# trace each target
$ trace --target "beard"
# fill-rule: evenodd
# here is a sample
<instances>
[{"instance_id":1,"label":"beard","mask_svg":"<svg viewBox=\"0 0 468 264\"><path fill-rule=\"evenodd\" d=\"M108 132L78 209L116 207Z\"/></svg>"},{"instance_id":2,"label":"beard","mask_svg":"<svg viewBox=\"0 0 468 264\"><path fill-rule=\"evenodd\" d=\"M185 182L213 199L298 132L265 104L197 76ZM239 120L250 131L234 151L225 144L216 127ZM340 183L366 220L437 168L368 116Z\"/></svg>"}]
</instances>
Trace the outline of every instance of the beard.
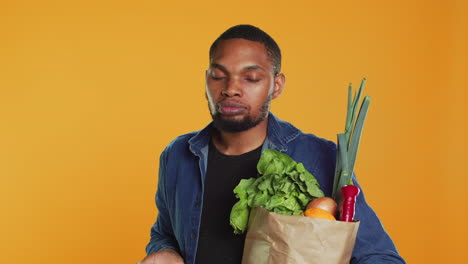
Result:
<instances>
[{"instance_id":1,"label":"beard","mask_svg":"<svg viewBox=\"0 0 468 264\"><path fill-rule=\"evenodd\" d=\"M258 115L254 118L248 115L243 118L244 119L238 120L227 120L222 117L218 111L214 114L215 115L211 114L213 121L214 127L221 131L226 132L242 132L250 129L256 126L260 123L265 120L268 115L271 100L273 96L269 95L259 110Z\"/></svg>"}]
</instances>

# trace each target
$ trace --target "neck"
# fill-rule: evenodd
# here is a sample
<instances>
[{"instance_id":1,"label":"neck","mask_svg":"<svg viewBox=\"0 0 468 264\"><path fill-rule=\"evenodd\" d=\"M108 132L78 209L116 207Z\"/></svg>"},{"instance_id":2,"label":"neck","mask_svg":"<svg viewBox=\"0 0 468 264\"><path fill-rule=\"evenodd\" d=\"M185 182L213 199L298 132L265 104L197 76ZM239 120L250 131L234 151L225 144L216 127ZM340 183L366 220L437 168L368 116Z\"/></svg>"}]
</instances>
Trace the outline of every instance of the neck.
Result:
<instances>
[{"instance_id":1,"label":"neck","mask_svg":"<svg viewBox=\"0 0 468 264\"><path fill-rule=\"evenodd\" d=\"M226 155L240 155L246 153L255 149L262 145L266 137L267 131L268 117L256 126L248 130L240 132L230 132L218 131L218 133L215 133L213 137L213 143L218 150L222 153Z\"/></svg>"}]
</instances>

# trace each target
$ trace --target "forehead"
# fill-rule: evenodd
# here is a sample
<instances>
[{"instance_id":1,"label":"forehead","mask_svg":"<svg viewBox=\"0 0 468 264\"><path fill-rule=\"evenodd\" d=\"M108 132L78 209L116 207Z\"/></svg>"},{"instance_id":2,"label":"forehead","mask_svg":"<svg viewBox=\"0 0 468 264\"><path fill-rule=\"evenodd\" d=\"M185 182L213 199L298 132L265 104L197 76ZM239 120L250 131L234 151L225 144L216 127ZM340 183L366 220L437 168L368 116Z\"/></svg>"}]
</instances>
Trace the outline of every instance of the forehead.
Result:
<instances>
[{"instance_id":1,"label":"forehead","mask_svg":"<svg viewBox=\"0 0 468 264\"><path fill-rule=\"evenodd\" d=\"M268 55L267 51L263 43L241 39L236 38L236 39L221 40L216 48L213 53L211 57L210 64L219 64L225 66L225 67L239 65L237 66L246 65L257 65L263 68L270 70L272 67L272 63Z\"/></svg>"}]
</instances>

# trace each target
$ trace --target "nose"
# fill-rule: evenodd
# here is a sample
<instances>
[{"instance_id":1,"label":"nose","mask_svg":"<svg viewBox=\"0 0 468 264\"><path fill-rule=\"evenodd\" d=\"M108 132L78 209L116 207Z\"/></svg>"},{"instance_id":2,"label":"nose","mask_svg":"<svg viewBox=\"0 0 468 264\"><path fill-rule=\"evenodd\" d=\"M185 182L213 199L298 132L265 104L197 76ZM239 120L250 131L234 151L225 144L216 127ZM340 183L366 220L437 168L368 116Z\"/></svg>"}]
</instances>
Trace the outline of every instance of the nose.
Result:
<instances>
[{"instance_id":1,"label":"nose","mask_svg":"<svg viewBox=\"0 0 468 264\"><path fill-rule=\"evenodd\" d=\"M226 84L226 85L222 91L222 95L228 97L241 96L242 94L242 89L240 83L234 78L230 78Z\"/></svg>"}]
</instances>

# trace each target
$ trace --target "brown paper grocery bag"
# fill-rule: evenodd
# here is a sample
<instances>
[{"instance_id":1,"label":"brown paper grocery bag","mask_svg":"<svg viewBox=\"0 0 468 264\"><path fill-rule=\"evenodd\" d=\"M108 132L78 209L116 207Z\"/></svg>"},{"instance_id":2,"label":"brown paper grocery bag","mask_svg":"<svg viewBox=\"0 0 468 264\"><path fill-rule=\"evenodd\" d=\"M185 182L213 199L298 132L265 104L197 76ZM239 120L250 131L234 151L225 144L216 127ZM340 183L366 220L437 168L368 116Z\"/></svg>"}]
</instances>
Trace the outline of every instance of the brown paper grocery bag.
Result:
<instances>
[{"instance_id":1,"label":"brown paper grocery bag","mask_svg":"<svg viewBox=\"0 0 468 264\"><path fill-rule=\"evenodd\" d=\"M357 233L359 226L359 222L344 222L313 218L301 216L288 216L270 212L263 208L258 207L251 210L243 255L242 264L334 264L349 263L354 246Z\"/></svg>"}]
</instances>

